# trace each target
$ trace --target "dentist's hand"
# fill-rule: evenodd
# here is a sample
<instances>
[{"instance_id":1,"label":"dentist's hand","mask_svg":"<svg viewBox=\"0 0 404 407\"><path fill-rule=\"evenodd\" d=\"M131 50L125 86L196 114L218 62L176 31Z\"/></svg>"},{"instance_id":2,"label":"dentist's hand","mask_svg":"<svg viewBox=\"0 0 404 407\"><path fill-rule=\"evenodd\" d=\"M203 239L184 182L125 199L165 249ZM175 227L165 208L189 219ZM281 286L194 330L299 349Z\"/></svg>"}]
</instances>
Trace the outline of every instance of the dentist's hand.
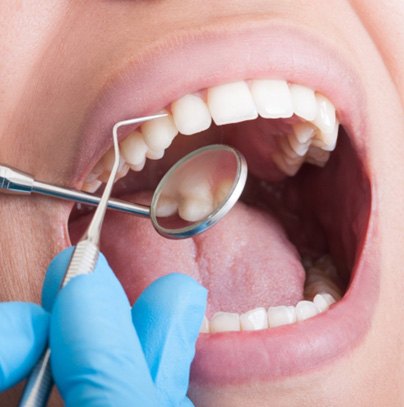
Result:
<instances>
[{"instance_id":1,"label":"dentist's hand","mask_svg":"<svg viewBox=\"0 0 404 407\"><path fill-rule=\"evenodd\" d=\"M101 254L95 273L74 278L56 296L59 285L72 253L71 247L58 255L51 264L44 283L43 302L45 309L52 310L50 328L51 366L56 383L67 406L106 406L176 406L193 405L186 395L188 387L190 366L194 356L196 341L206 305L206 290L191 278L181 274L172 274L159 279L146 289L131 310L124 291Z\"/></svg>"},{"instance_id":2,"label":"dentist's hand","mask_svg":"<svg viewBox=\"0 0 404 407\"><path fill-rule=\"evenodd\" d=\"M48 333L49 319L49 314L36 304L17 302L0 303L0 392L14 385L24 378L32 369L45 348Z\"/></svg>"}]
</instances>

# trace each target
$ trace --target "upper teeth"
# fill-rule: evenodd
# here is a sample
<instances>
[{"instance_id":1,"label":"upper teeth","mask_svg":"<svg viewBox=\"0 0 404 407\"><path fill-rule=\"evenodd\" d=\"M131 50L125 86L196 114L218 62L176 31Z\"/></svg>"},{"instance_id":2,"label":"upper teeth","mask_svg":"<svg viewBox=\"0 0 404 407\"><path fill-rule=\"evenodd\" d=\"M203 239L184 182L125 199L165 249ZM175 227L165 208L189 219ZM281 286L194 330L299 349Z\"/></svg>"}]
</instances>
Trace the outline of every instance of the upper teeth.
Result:
<instances>
[{"instance_id":1,"label":"upper teeth","mask_svg":"<svg viewBox=\"0 0 404 407\"><path fill-rule=\"evenodd\" d=\"M324 166L328 160L330 151L335 148L339 125L333 104L324 96L303 85L289 84L283 80L259 79L255 80L234 82L209 88L206 92L186 95L180 98L167 107L168 116L145 123L138 129L130 134L120 145L123 160L117 179L121 178L127 173L128 167L135 171L141 171L147 159L156 160L162 158L165 152L179 132L185 135L196 134L209 128L213 119L216 125L222 125L255 119L259 116L270 119L289 118L294 114L305 121L292 125L290 134L279 138L279 152L273 156L273 160L280 170L291 176L295 174L305 162L320 166ZM107 152L87 178L83 189L93 193L99 186L101 181L105 182L112 166L112 152Z\"/></svg>"}]
</instances>

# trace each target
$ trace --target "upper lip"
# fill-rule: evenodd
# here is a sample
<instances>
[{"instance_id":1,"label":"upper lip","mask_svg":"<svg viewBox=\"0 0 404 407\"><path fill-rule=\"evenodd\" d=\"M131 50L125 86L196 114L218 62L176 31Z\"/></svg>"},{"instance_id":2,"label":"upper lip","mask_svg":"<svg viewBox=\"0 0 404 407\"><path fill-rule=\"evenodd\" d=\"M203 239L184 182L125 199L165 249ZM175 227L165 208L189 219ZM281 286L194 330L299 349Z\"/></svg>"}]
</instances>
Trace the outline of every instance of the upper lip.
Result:
<instances>
[{"instance_id":1,"label":"upper lip","mask_svg":"<svg viewBox=\"0 0 404 407\"><path fill-rule=\"evenodd\" d=\"M307 27L292 25L276 19L266 20L261 17L254 21L227 21L225 31L222 24L216 23L207 26L202 30L174 32L142 49L140 44L134 56L129 56L117 71L113 72L100 91L97 99L88 110L82 132L80 154L70 183L79 186L102 155L112 144L112 127L117 121L156 113L173 101L185 94L230 81L258 78L276 78L306 85L327 96L337 108L339 121L353 137L358 151L365 151L363 108L365 99L359 75L343 50L315 35ZM130 129L123 129L120 137L125 137ZM366 159L363 155L362 159L366 166Z\"/></svg>"},{"instance_id":2,"label":"upper lip","mask_svg":"<svg viewBox=\"0 0 404 407\"><path fill-rule=\"evenodd\" d=\"M89 111L83 131L82 153L72 182L78 185L112 143L111 130L114 123L123 119L155 113L182 95L222 83L253 78L278 78L308 86L327 96L336 107L339 120L349 134L366 170L368 166L366 142L366 123L364 119L366 98L359 73L344 51L331 41L317 35L308 28L272 18L266 19L261 17L247 21L228 20L224 29L222 22L216 22L201 29L174 32L162 39L142 48L139 44L135 55L124 62L120 70L114 73L101 91L95 104ZM199 381L230 382L281 376L314 367L348 349L352 348L366 334L378 291L378 284L371 284L377 274L377 259L373 256L373 264L365 263L364 258L369 257L376 243L373 216L369 223L361 257L357 259L350 289L338 306L304 324L283 327L268 334L263 331L237 335L220 334L200 339L197 355L193 368ZM247 335L251 346L243 346ZM357 311L348 317L348 310L353 308ZM226 371L217 368L219 363L226 367ZM237 355L236 364L232 369L233 359ZM239 371L243 362L243 372Z\"/></svg>"}]
</instances>

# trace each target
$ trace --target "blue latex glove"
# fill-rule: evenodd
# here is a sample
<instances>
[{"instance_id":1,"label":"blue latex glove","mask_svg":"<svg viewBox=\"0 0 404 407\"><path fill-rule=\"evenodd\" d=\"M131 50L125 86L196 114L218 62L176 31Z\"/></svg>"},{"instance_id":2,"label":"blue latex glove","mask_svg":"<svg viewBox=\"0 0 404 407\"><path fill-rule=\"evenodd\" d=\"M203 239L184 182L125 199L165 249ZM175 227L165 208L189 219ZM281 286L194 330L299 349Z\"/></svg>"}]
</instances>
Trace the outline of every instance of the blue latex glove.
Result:
<instances>
[{"instance_id":1,"label":"blue latex glove","mask_svg":"<svg viewBox=\"0 0 404 407\"><path fill-rule=\"evenodd\" d=\"M158 279L146 289L136 303L132 310L121 286L101 254L95 273L74 278L56 297L57 290L72 253L71 247L58 255L51 263L44 283L43 304L49 311L52 307L50 338L52 370L58 387L67 406L94 405L132 406L172 406L193 405L186 395L188 387L190 365L194 356L195 344L205 310L207 293L205 289L188 276L173 274Z\"/></svg>"},{"instance_id":2,"label":"blue latex glove","mask_svg":"<svg viewBox=\"0 0 404 407\"><path fill-rule=\"evenodd\" d=\"M38 305L29 303L14 302L0 303L0 392L14 385L24 378L31 370L45 348L48 333L49 319L49 315Z\"/></svg>"}]
</instances>

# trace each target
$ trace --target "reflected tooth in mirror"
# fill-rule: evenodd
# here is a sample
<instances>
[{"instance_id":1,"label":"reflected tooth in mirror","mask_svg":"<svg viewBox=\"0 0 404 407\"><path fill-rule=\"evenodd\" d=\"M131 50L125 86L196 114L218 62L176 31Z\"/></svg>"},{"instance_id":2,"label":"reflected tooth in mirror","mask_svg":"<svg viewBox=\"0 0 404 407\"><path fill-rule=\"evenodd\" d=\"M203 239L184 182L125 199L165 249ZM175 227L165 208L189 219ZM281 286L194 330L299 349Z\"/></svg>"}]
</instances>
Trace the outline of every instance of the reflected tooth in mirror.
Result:
<instances>
[{"instance_id":1,"label":"reflected tooth in mirror","mask_svg":"<svg viewBox=\"0 0 404 407\"><path fill-rule=\"evenodd\" d=\"M214 204L215 208L222 204L229 194L233 186L234 180L232 179L228 179L230 180L224 180L222 181L216 186L214 194Z\"/></svg>"},{"instance_id":2,"label":"reflected tooth in mirror","mask_svg":"<svg viewBox=\"0 0 404 407\"><path fill-rule=\"evenodd\" d=\"M145 142L142 134L138 131L134 131L126 138L120 143L121 153L124 159L128 164L132 168L143 168L145 161L146 154L148 150L148 147Z\"/></svg>"},{"instance_id":3,"label":"reflected tooth in mirror","mask_svg":"<svg viewBox=\"0 0 404 407\"><path fill-rule=\"evenodd\" d=\"M296 317L295 308L292 306L277 306L273 307L269 307L268 312L268 319L269 327L272 328L285 325L291 324L296 322Z\"/></svg>"},{"instance_id":4,"label":"reflected tooth in mirror","mask_svg":"<svg viewBox=\"0 0 404 407\"><path fill-rule=\"evenodd\" d=\"M209 322L206 316L204 316L202 321L200 329L200 333L209 333Z\"/></svg>"},{"instance_id":5,"label":"reflected tooth in mirror","mask_svg":"<svg viewBox=\"0 0 404 407\"><path fill-rule=\"evenodd\" d=\"M251 331L264 329L268 328L268 317L266 309L262 307L257 308L249 311L240 315L240 320L241 330L247 331Z\"/></svg>"},{"instance_id":6,"label":"reflected tooth in mirror","mask_svg":"<svg viewBox=\"0 0 404 407\"><path fill-rule=\"evenodd\" d=\"M299 302L298 303L295 308L296 310L296 320L299 321L303 321L312 317L318 314L320 312L312 301L303 300Z\"/></svg>"},{"instance_id":7,"label":"reflected tooth in mirror","mask_svg":"<svg viewBox=\"0 0 404 407\"><path fill-rule=\"evenodd\" d=\"M171 107L174 123L179 132L184 135L191 135L205 130L210 127L212 119L208 108L203 99L198 96L191 94L189 94L172 103Z\"/></svg>"},{"instance_id":8,"label":"reflected tooth in mirror","mask_svg":"<svg viewBox=\"0 0 404 407\"><path fill-rule=\"evenodd\" d=\"M293 108L290 90L286 81L282 80L252 80L250 86L251 92L259 114L262 118L290 118L293 114Z\"/></svg>"},{"instance_id":9,"label":"reflected tooth in mirror","mask_svg":"<svg viewBox=\"0 0 404 407\"><path fill-rule=\"evenodd\" d=\"M161 195L161 196L158 201L157 206L156 213L158 217L168 217L174 215L178 210L178 200L174 197L166 195Z\"/></svg>"},{"instance_id":10,"label":"reflected tooth in mirror","mask_svg":"<svg viewBox=\"0 0 404 407\"><path fill-rule=\"evenodd\" d=\"M313 122L320 130L323 133L330 133L334 130L336 118L335 109L334 105L325 97L320 94L316 94L317 110L317 114Z\"/></svg>"},{"instance_id":11,"label":"reflected tooth in mirror","mask_svg":"<svg viewBox=\"0 0 404 407\"><path fill-rule=\"evenodd\" d=\"M308 121L311 121L315 119L317 112L317 104L315 94L313 90L305 86L294 84L290 84L289 86L292 98L294 113L298 116Z\"/></svg>"},{"instance_id":12,"label":"reflected tooth in mirror","mask_svg":"<svg viewBox=\"0 0 404 407\"><path fill-rule=\"evenodd\" d=\"M210 332L213 333L221 332L240 331L240 319L239 314L235 313L225 312L217 312L212 316L210 323Z\"/></svg>"},{"instance_id":13,"label":"reflected tooth in mirror","mask_svg":"<svg viewBox=\"0 0 404 407\"><path fill-rule=\"evenodd\" d=\"M222 125L256 119L258 115L253 99L247 84L245 81L240 81L209 88L207 94L207 104L211 115L216 125Z\"/></svg>"},{"instance_id":14,"label":"reflected tooth in mirror","mask_svg":"<svg viewBox=\"0 0 404 407\"><path fill-rule=\"evenodd\" d=\"M192 196L183 196L178 206L178 212L180 217L185 220L191 222L196 222L201 220L208 216L213 210L213 200L206 197L197 197L190 195Z\"/></svg>"},{"instance_id":15,"label":"reflected tooth in mirror","mask_svg":"<svg viewBox=\"0 0 404 407\"><path fill-rule=\"evenodd\" d=\"M145 142L149 148L149 150L156 151L160 151L165 149L170 146L172 141L178 133L178 131L174 123L172 116L169 113L168 116L149 121L145 123L141 126L141 132L143 136Z\"/></svg>"}]
</instances>

